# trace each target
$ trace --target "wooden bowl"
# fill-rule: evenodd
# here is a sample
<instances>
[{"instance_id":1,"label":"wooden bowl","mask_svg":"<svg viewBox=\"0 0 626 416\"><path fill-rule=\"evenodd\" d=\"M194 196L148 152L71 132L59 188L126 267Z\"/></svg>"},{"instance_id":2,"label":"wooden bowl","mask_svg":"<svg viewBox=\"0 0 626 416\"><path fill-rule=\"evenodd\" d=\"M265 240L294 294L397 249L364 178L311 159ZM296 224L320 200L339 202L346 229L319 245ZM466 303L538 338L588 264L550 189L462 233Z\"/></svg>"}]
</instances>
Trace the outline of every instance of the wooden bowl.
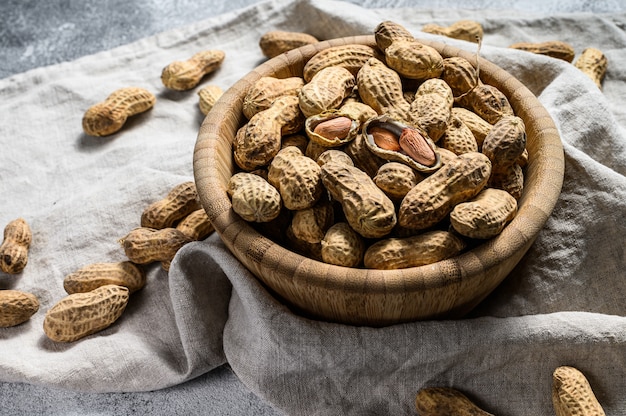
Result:
<instances>
[{"instance_id":1,"label":"wooden bowl","mask_svg":"<svg viewBox=\"0 0 626 416\"><path fill-rule=\"evenodd\" d=\"M277 244L257 231L233 211L226 189L228 181L236 168L232 154L232 143L238 128L247 121L242 113L242 103L247 91L261 76L272 76L282 78L302 75L304 64L317 52L328 47L356 43L376 46L374 36L356 36L325 41L293 50L265 62L233 85L218 101L201 126L194 151L194 175L200 200L221 239L233 254L279 299L297 313L313 319L357 325L380 326L426 319L459 318L471 310L501 283L525 254L546 222L560 194L564 172L564 156L559 134L550 116L534 95L514 77L494 64L480 58L480 74L483 82L496 86L507 96L516 114L525 120L529 163L526 169L523 195L518 202L518 214L498 236L456 257L429 265L397 270L375 270L343 267L327 264L305 257ZM474 53L432 41L419 40L437 49L445 57L460 56L475 64L476 58Z\"/></svg>"}]
</instances>

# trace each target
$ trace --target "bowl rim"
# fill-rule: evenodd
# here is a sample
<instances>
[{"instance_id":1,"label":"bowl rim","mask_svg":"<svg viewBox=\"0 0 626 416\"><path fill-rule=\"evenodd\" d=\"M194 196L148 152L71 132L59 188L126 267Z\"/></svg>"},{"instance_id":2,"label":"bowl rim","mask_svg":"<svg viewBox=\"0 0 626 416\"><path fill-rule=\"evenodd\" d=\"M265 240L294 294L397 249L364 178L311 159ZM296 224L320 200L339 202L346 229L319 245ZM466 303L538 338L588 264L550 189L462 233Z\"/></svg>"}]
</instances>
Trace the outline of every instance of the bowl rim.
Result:
<instances>
[{"instance_id":1,"label":"bowl rim","mask_svg":"<svg viewBox=\"0 0 626 416\"><path fill-rule=\"evenodd\" d=\"M284 77L284 68L301 68L309 58L322 49L355 43L376 46L374 35L360 35L333 39L295 49L265 61L236 82L220 97L201 125L194 150L193 168L200 201L219 235L231 252L254 274L266 283L259 268L282 273L279 269L290 269L292 284L297 285L306 277L305 285L322 287L326 290L359 293L363 292L363 285L367 282L367 292L401 293L425 290L445 286L466 276L483 276L487 271L499 268L503 260L517 254L517 263L530 247L548 219L560 195L564 173L564 156L560 136L552 118L533 93L508 72L473 52L437 41L417 38L419 42L435 48L445 57L460 56L475 64L479 61L481 78L485 84L495 84L508 98L515 111L525 122L533 150L526 170L535 176L525 178L525 182L532 180L535 185L532 189L525 188L519 202L518 214L499 235L457 256L428 265L392 270L353 268L327 264L302 255L282 246L260 233L233 212L217 164L210 163L218 149L225 128L232 137L224 138L231 143L237 128L246 121L241 111L241 105L246 91L255 81L264 76ZM346 279L357 273L361 282L353 282ZM224 111L239 112L233 117L224 117ZM235 247L246 247L245 252Z\"/></svg>"}]
</instances>

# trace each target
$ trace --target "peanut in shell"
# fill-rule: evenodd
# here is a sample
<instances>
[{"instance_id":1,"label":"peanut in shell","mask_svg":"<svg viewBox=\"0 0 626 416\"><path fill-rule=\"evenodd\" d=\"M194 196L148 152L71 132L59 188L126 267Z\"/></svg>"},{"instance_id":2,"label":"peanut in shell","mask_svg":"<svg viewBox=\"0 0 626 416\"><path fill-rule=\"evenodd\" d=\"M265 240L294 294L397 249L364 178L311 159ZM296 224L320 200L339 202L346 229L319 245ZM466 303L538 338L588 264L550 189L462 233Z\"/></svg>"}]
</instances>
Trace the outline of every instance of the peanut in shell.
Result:
<instances>
[{"instance_id":1,"label":"peanut in shell","mask_svg":"<svg viewBox=\"0 0 626 416\"><path fill-rule=\"evenodd\" d=\"M495 169L499 169L507 167L517 162L517 161L523 153L526 147L526 134L524 121L519 116L505 116L496 123L485 138L482 144L482 151L491 161Z\"/></svg>"},{"instance_id":2,"label":"peanut in shell","mask_svg":"<svg viewBox=\"0 0 626 416\"><path fill-rule=\"evenodd\" d=\"M390 68L381 61L372 57L363 66L357 75L357 86L359 94L363 102L371 107L380 115L386 114L392 117L406 120L408 116L410 105L404 98L402 82L400 77L397 72Z\"/></svg>"},{"instance_id":3,"label":"peanut in shell","mask_svg":"<svg viewBox=\"0 0 626 416\"><path fill-rule=\"evenodd\" d=\"M400 205L398 213L398 224L407 229L419 230L426 229L438 223L446 217L458 203L471 199L481 191L487 183L491 172L491 162L483 153L471 152L459 156L444 165L434 173L419 183L406 194Z\"/></svg>"},{"instance_id":4,"label":"peanut in shell","mask_svg":"<svg viewBox=\"0 0 626 416\"><path fill-rule=\"evenodd\" d=\"M475 43L481 42L484 32L482 25L478 22L473 20L466 19L455 22L448 26L443 26L435 24L426 24L421 30L424 32L448 37Z\"/></svg>"},{"instance_id":5,"label":"peanut in shell","mask_svg":"<svg viewBox=\"0 0 626 416\"><path fill-rule=\"evenodd\" d=\"M268 173L268 181L279 191L283 203L286 208L292 210L298 210L312 207L320 198L323 192L323 188L321 180L321 168L315 161L305 155L297 148L292 146L283 149L275 156L270 165Z\"/></svg>"},{"instance_id":6,"label":"peanut in shell","mask_svg":"<svg viewBox=\"0 0 626 416\"><path fill-rule=\"evenodd\" d=\"M460 253L466 246L463 241L452 233L445 231L430 231L418 235L398 238L388 238L377 241L366 250L364 257L364 264L366 268L386 270L414 267L430 264L452 257Z\"/></svg>"},{"instance_id":7,"label":"peanut in shell","mask_svg":"<svg viewBox=\"0 0 626 416\"><path fill-rule=\"evenodd\" d=\"M5 227L3 233L3 240L0 246L0 271L11 274L16 274L22 272L28 262L29 249L32 242L32 231L26 220L22 218L18 218L9 222Z\"/></svg>"},{"instance_id":8,"label":"peanut in shell","mask_svg":"<svg viewBox=\"0 0 626 416\"><path fill-rule=\"evenodd\" d=\"M373 57L380 57L380 53L370 46L359 44L349 44L336 46L324 49L318 52L308 60L303 69L303 77L306 82L310 82L315 75L324 68L331 67L341 67L347 69L354 77L366 61Z\"/></svg>"},{"instance_id":9,"label":"peanut in shell","mask_svg":"<svg viewBox=\"0 0 626 416\"><path fill-rule=\"evenodd\" d=\"M365 172L355 167L335 162L330 162L323 165L321 169L321 177L324 185L333 199L341 203L347 221L354 230L364 237L369 238L377 238L388 234L393 228L397 222L395 207L393 203Z\"/></svg>"},{"instance_id":10,"label":"peanut in shell","mask_svg":"<svg viewBox=\"0 0 626 416\"><path fill-rule=\"evenodd\" d=\"M321 252L322 260L326 263L348 267L357 267L362 261L365 248L365 243L362 236L355 231L345 222L339 222L330 226L321 241Z\"/></svg>"},{"instance_id":11,"label":"peanut in shell","mask_svg":"<svg viewBox=\"0 0 626 416\"><path fill-rule=\"evenodd\" d=\"M300 47L319 42L319 41L315 36L302 32L293 31L273 30L263 34L259 40L259 46L263 55L269 58L273 58L281 54Z\"/></svg>"},{"instance_id":12,"label":"peanut in shell","mask_svg":"<svg viewBox=\"0 0 626 416\"><path fill-rule=\"evenodd\" d=\"M5 328L19 325L29 320L31 316L37 312L40 306L38 298L34 294L18 290L7 289L3 290L0 290L0 328Z\"/></svg>"},{"instance_id":13,"label":"peanut in shell","mask_svg":"<svg viewBox=\"0 0 626 416\"><path fill-rule=\"evenodd\" d=\"M557 59L563 60L570 63L572 62L575 56L575 51L572 45L563 41L553 40L552 41L536 42L519 42L509 45L509 48L521 50L537 54L544 55Z\"/></svg>"},{"instance_id":14,"label":"peanut in shell","mask_svg":"<svg viewBox=\"0 0 626 416\"><path fill-rule=\"evenodd\" d=\"M146 283L146 276L145 271L135 264L129 261L115 262L92 263L66 275L63 281L63 287L68 294L89 292L101 286L112 284L126 287L131 294L144 287Z\"/></svg>"},{"instance_id":15,"label":"peanut in shell","mask_svg":"<svg viewBox=\"0 0 626 416\"><path fill-rule=\"evenodd\" d=\"M605 412L595 395L586 376L577 368L570 366L559 366L554 371L552 377L553 380L551 392L553 406L556 416L605 416Z\"/></svg>"},{"instance_id":16,"label":"peanut in shell","mask_svg":"<svg viewBox=\"0 0 626 416\"><path fill-rule=\"evenodd\" d=\"M421 80L425 80L439 77L443 71L443 58L439 52L434 48L414 40L399 40L391 43L391 45L385 49L385 61L389 67L395 70L402 76L409 79Z\"/></svg>"},{"instance_id":17,"label":"peanut in shell","mask_svg":"<svg viewBox=\"0 0 626 416\"><path fill-rule=\"evenodd\" d=\"M355 85L355 76L343 67L328 67L321 70L306 84L301 88L298 95L300 108L305 117L309 117L315 115L338 108L350 93Z\"/></svg>"},{"instance_id":18,"label":"peanut in shell","mask_svg":"<svg viewBox=\"0 0 626 416\"><path fill-rule=\"evenodd\" d=\"M277 189L261 176L252 173L240 172L234 175L230 178L228 183L227 192L230 197L234 212L247 221L263 223L272 221L280 215L282 203L280 194Z\"/></svg>"},{"instance_id":19,"label":"peanut in shell","mask_svg":"<svg viewBox=\"0 0 626 416\"><path fill-rule=\"evenodd\" d=\"M460 234L469 238L482 239L487 239L492 238L501 233L508 222L514 218L517 212L517 201L512 195L503 190L492 188L485 188L478 195L469 201L457 204L450 214L450 221L453 228Z\"/></svg>"},{"instance_id":20,"label":"peanut in shell","mask_svg":"<svg viewBox=\"0 0 626 416\"><path fill-rule=\"evenodd\" d=\"M105 285L88 292L71 294L56 303L46 314L43 325L45 334L52 340L58 342L73 342L111 326L121 316L127 305L129 298L129 292L126 287L114 285Z\"/></svg>"},{"instance_id":21,"label":"peanut in shell","mask_svg":"<svg viewBox=\"0 0 626 416\"><path fill-rule=\"evenodd\" d=\"M375 40L380 50L385 51L393 42L401 40L414 40L414 36L403 26L395 22L386 20L377 25L374 31Z\"/></svg>"},{"instance_id":22,"label":"peanut in shell","mask_svg":"<svg viewBox=\"0 0 626 416\"><path fill-rule=\"evenodd\" d=\"M300 77L277 78L269 76L258 78L247 92L244 98L242 110L245 117L249 119L257 113L267 109L279 98L286 95L291 95L296 96L304 84L304 80Z\"/></svg>"}]
</instances>

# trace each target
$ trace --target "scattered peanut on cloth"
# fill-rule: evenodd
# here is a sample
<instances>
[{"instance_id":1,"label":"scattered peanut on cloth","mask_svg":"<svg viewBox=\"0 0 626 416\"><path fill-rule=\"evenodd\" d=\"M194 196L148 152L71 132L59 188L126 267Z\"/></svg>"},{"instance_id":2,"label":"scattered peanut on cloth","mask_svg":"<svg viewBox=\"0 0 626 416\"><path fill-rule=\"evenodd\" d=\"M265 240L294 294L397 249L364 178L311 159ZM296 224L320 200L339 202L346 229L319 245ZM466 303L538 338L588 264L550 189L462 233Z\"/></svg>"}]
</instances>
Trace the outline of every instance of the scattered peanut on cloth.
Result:
<instances>
[{"instance_id":1,"label":"scattered peanut on cloth","mask_svg":"<svg viewBox=\"0 0 626 416\"><path fill-rule=\"evenodd\" d=\"M555 369L552 375L552 386L551 395L555 416L605 416L605 412L596 397L586 377L579 369L569 366L560 366ZM415 405L419 416L493 416L493 414L486 411L481 408L460 391L451 387L427 387L419 390L416 396Z\"/></svg>"}]
</instances>

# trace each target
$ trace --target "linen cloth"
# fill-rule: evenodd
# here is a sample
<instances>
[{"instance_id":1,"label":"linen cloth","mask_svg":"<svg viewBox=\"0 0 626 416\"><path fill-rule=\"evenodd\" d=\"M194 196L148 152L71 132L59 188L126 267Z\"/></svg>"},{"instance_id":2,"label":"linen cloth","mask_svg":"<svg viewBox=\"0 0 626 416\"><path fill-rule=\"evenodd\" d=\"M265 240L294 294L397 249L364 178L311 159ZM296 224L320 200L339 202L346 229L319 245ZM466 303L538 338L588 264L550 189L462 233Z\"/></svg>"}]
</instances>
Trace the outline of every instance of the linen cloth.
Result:
<instances>
[{"instance_id":1,"label":"linen cloth","mask_svg":"<svg viewBox=\"0 0 626 416\"><path fill-rule=\"evenodd\" d=\"M89 392L137 392L166 388L190 380L228 362L239 379L256 394L286 415L339 415L415 414L414 397L421 387L447 385L461 390L491 413L506 415L551 414L550 389L552 371L559 365L573 365L585 373L608 414L626 414L626 330L624 282L626 215L626 110L621 103L626 90L626 13L603 15L583 13L545 14L517 11L471 10L370 9L331 0L277 0L267 2L77 60L27 72L0 81L0 141L0 225L21 216L30 223L34 236L27 268L17 276L0 274L0 288L30 291L39 297L41 309L24 325L0 330L0 380ZM195 92L209 82L227 88L265 59L257 46L261 34L274 29L308 32L321 39L371 33L380 20L395 20L419 36L475 51L476 45L418 32L427 23L449 24L464 18L478 20L486 30L480 54L509 71L532 90L553 117L563 140L566 168L562 194L553 213L528 254L499 288L465 319L411 323L379 328L357 327L313 321L295 315L271 297L225 248L217 235L181 248L167 274L158 264L149 267L147 287L134 294L120 320L104 331L71 344L52 343L41 330L45 312L65 295L62 284L65 275L93 262L126 260L117 240L138 225L142 210L180 182L193 179L192 164L193 148L201 119ZM121 132L101 139L84 135L80 124L83 111L118 88L133 85L153 91L158 99L153 110L131 118ZM506 48L511 42L553 40L569 41L579 54L588 45L602 49L610 62L602 92L570 63ZM160 82L160 71L169 61L185 59L200 49L223 49L227 56L221 68L190 92L167 91Z\"/></svg>"}]
</instances>

